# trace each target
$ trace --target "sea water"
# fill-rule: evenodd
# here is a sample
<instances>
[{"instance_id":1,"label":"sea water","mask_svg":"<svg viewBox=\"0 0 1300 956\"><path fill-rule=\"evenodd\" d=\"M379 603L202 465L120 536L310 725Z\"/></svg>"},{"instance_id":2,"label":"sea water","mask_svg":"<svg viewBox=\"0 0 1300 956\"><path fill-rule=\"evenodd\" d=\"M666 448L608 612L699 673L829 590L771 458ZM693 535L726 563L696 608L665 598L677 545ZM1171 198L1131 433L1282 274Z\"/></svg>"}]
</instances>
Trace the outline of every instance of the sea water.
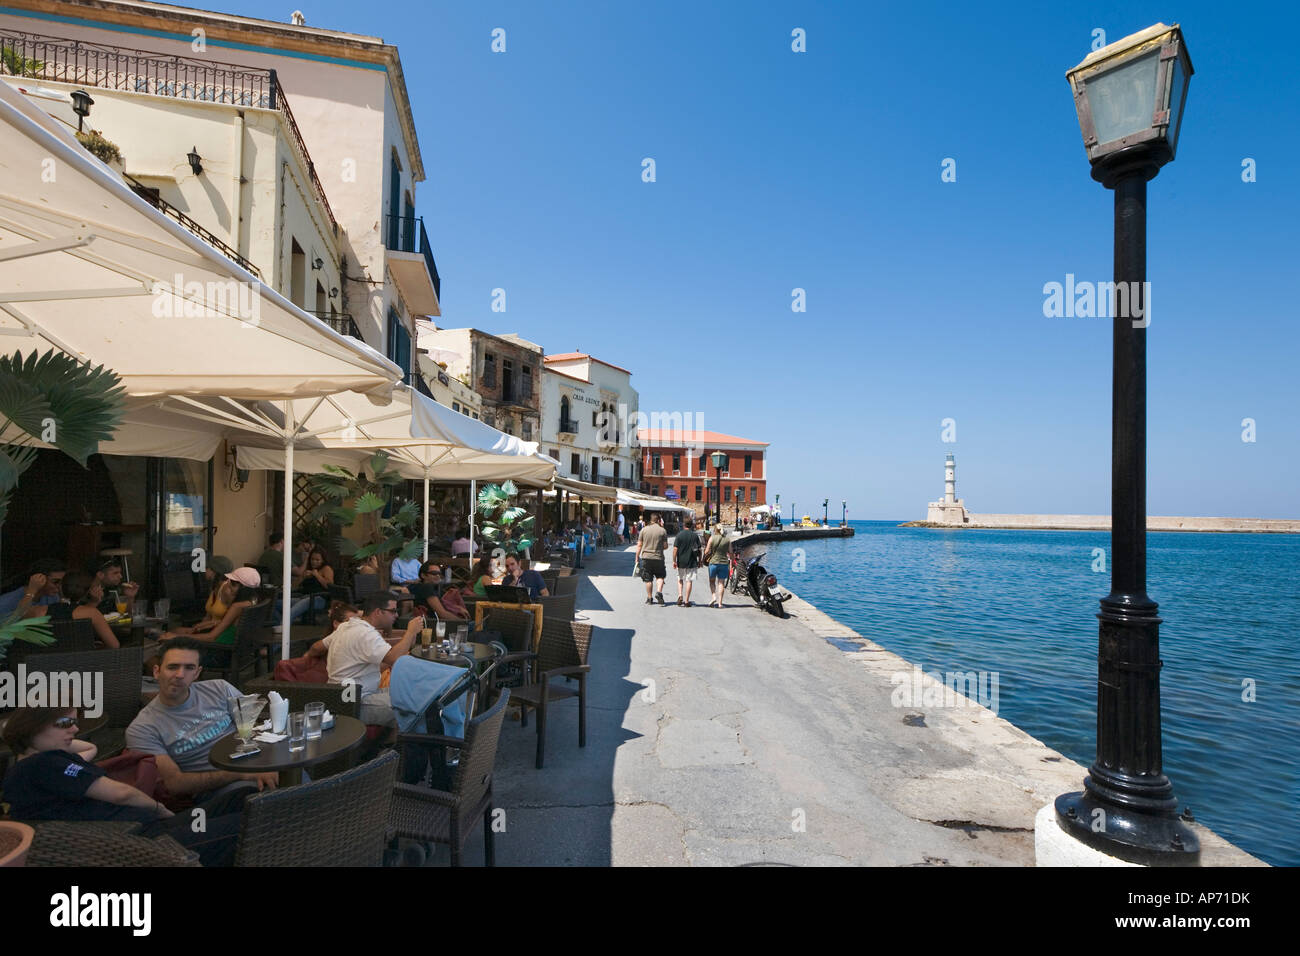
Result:
<instances>
[{"instance_id":1,"label":"sea water","mask_svg":"<svg viewBox=\"0 0 1300 956\"><path fill-rule=\"evenodd\" d=\"M898 528L898 522L853 521L854 538L759 543L780 582L834 618L925 670L997 673L1000 688L999 715L1087 768L1095 758L1098 600L1110 590L1110 534L1103 532ZM1300 535L1180 532L1148 534L1148 595L1159 604L1164 769L1182 806L1191 808L1196 819L1245 850L1274 865L1300 864Z\"/></svg>"}]
</instances>

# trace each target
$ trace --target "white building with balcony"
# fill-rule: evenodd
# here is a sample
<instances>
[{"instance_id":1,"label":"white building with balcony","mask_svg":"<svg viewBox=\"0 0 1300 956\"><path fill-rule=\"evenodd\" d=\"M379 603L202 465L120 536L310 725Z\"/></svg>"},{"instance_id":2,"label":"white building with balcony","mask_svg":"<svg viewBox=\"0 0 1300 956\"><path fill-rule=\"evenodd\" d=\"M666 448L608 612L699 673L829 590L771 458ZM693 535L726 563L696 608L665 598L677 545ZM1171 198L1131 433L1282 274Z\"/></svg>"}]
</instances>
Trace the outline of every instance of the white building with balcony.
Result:
<instances>
[{"instance_id":1,"label":"white building with balcony","mask_svg":"<svg viewBox=\"0 0 1300 956\"><path fill-rule=\"evenodd\" d=\"M630 384L631 372L584 353L573 352L545 356L542 380L541 426L540 434L541 450L561 463L560 474L580 480L628 489L639 489L641 478L639 473L640 451L635 425L639 403L638 393Z\"/></svg>"}]
</instances>

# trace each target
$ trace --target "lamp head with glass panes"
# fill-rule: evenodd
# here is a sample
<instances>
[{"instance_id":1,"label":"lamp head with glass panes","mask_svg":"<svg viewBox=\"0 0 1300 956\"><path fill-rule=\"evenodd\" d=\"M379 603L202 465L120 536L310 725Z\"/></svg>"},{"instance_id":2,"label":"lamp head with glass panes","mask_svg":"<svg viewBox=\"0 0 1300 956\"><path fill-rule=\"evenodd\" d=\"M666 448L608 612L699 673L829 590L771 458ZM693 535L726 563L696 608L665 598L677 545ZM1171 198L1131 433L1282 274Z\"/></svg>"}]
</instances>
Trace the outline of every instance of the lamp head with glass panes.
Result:
<instances>
[{"instance_id":1,"label":"lamp head with glass panes","mask_svg":"<svg viewBox=\"0 0 1300 956\"><path fill-rule=\"evenodd\" d=\"M1148 180L1175 156L1187 89L1193 70L1179 26L1160 23L1097 50L1067 72L1088 157L1093 167L1093 178L1109 186L1118 174L1144 167Z\"/></svg>"}]
</instances>

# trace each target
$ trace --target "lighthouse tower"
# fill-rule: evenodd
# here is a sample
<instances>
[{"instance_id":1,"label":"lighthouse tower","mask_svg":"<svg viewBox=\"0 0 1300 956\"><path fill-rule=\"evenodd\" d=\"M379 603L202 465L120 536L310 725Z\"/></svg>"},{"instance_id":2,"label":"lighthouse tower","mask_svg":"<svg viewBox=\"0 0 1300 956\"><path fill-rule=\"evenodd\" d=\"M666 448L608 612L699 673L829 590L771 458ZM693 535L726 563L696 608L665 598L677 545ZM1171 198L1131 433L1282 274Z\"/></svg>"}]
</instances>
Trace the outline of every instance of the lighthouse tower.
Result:
<instances>
[{"instance_id":1,"label":"lighthouse tower","mask_svg":"<svg viewBox=\"0 0 1300 956\"><path fill-rule=\"evenodd\" d=\"M929 503L926 521L934 524L963 525L969 521L965 510L964 502L956 497L955 488L955 462L953 454L948 454L945 463L945 493L941 500Z\"/></svg>"}]
</instances>

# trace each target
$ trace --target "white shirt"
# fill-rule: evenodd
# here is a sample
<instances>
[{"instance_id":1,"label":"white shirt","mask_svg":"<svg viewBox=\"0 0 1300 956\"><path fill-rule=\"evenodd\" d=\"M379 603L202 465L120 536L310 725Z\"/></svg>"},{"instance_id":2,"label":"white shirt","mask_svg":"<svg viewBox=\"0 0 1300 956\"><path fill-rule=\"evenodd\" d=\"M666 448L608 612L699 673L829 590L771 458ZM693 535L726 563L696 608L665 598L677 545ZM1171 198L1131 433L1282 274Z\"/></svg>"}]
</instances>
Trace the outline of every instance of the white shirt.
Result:
<instances>
[{"instance_id":1,"label":"white shirt","mask_svg":"<svg viewBox=\"0 0 1300 956\"><path fill-rule=\"evenodd\" d=\"M363 695L378 692L380 676L380 665L391 649L389 645L372 625L363 618L352 618L342 624L333 632L322 640L327 650L327 667L330 683L354 682L361 685Z\"/></svg>"},{"instance_id":2,"label":"white shirt","mask_svg":"<svg viewBox=\"0 0 1300 956\"><path fill-rule=\"evenodd\" d=\"M620 512L617 517L617 529L620 534L624 531L625 526L625 522L624 515Z\"/></svg>"}]
</instances>

